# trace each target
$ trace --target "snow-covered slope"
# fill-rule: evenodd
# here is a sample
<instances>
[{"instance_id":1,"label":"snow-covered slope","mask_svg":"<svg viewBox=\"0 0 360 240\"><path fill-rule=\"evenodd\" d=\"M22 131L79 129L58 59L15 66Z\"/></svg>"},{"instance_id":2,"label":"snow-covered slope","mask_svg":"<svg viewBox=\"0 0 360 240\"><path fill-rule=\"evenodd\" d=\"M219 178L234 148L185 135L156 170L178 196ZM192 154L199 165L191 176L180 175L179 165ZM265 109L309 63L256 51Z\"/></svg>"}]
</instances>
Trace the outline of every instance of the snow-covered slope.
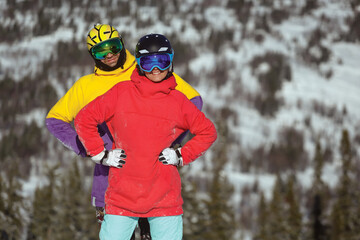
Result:
<instances>
[{"instance_id":1,"label":"snow-covered slope","mask_svg":"<svg viewBox=\"0 0 360 240\"><path fill-rule=\"evenodd\" d=\"M18 25L26 35L13 41L0 42L0 78L10 75L15 81L22 81L25 76L35 76L42 71L42 64L52 58L56 59L57 47L60 41L70 43L86 53L85 38L87 32L95 22L112 23L123 35L126 47L132 52L138 38L147 33L158 32L167 35L172 42L176 42L175 57L185 55L186 59L180 59L181 64L175 64L175 71L184 77L191 76L189 80L202 95L204 102L204 111L214 120L226 121L231 135L229 154L229 162L224 171L235 187L234 206L238 206L241 199L241 189L257 182L269 198L275 176L255 166L245 171L239 162L244 155L251 159L252 150L262 147L266 150L278 141L280 130L290 127L304 134L304 148L311 162L315 148L314 140L319 140L324 146L333 150L333 160L325 166L323 178L333 187L336 183L339 158L338 148L343 128L348 129L352 140L360 136L360 113L358 109L360 102L360 41L346 41L346 35L349 31L349 22L360 9L352 9L348 1L318 1L318 7L304 12L306 1L273 1L271 5L256 1L246 1L249 5L248 18L235 6L229 7L230 1L212 1L209 7L202 0L189 0L181 2L180 7L170 4L165 7L144 5L139 7L135 2L119 1L112 1L112 10L120 12L122 8L129 8L127 15L115 14L108 8L90 4L89 12L96 12L94 22L90 22L80 7L70 8L70 3L64 3L59 9L45 8L48 13L59 18L61 24L48 34L35 36L32 32L38 23L37 12L14 10L14 18L8 15L5 2L0 3L0 19L4 27ZM268 52L282 60L281 72L288 66L290 70L290 80L281 75L279 85L273 93L279 104L278 108L269 114L262 114L256 106L256 101L267 93L261 78L272 70L274 58L268 59L264 57ZM74 66L68 68L66 79L62 79L58 74L50 73L47 78L38 81L48 81L56 90L58 97L64 94L77 78L92 71L92 67ZM42 109L29 109L29 113L17 116L18 124L25 124L35 120L42 127L46 112ZM208 165L212 156L210 151L199 161L193 164L191 171L200 176L204 165ZM310 186L313 170L310 164L298 173L304 186ZM226 108L232 113L226 116L219 113ZM354 149L358 149L359 141L353 141ZM9 129L1 128L0 137ZM273 14L276 10L282 11L280 16ZM255 63L259 59L259 64Z\"/></svg>"}]
</instances>

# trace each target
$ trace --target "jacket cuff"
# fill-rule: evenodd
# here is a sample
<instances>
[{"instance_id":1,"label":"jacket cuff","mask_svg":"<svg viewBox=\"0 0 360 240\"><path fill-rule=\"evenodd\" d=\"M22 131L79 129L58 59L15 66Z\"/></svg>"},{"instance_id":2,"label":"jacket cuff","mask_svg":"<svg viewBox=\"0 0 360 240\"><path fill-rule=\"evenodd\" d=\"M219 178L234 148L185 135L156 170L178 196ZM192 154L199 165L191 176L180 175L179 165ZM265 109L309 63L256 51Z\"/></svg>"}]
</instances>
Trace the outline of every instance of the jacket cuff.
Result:
<instances>
[{"instance_id":1,"label":"jacket cuff","mask_svg":"<svg viewBox=\"0 0 360 240\"><path fill-rule=\"evenodd\" d=\"M95 162L99 164L102 159L104 158L105 154L105 148L104 150L97 154L91 157L91 159Z\"/></svg>"}]
</instances>

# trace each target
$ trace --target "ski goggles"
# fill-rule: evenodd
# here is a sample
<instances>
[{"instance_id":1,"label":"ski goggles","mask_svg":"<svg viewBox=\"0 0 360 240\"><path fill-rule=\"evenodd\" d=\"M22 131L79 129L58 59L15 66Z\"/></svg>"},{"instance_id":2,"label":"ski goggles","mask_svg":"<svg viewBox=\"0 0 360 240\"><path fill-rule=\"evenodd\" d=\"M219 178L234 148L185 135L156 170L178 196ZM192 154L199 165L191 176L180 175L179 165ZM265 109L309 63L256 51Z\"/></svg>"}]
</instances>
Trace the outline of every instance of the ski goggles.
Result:
<instances>
[{"instance_id":1,"label":"ski goggles","mask_svg":"<svg viewBox=\"0 0 360 240\"><path fill-rule=\"evenodd\" d=\"M173 54L165 53L156 53L148 55L147 55L136 58L138 64L140 68L140 69L146 72L150 72L156 67L162 71L166 70L167 69L171 66L173 58Z\"/></svg>"},{"instance_id":2,"label":"ski goggles","mask_svg":"<svg viewBox=\"0 0 360 240\"><path fill-rule=\"evenodd\" d=\"M93 47L91 49L91 53L94 58L98 60L104 60L108 53L117 54L123 49L123 46L120 39L118 38L113 38L108 40L107 40L97 44Z\"/></svg>"}]
</instances>

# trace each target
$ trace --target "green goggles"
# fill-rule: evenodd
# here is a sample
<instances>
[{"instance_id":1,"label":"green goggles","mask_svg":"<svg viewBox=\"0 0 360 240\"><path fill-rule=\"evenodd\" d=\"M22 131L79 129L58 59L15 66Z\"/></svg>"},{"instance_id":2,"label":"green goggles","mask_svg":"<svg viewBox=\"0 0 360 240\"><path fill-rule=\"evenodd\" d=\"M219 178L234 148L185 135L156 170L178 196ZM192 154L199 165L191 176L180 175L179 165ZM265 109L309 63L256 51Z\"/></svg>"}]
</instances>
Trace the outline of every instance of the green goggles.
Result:
<instances>
[{"instance_id":1,"label":"green goggles","mask_svg":"<svg viewBox=\"0 0 360 240\"><path fill-rule=\"evenodd\" d=\"M121 42L119 38L114 38L107 40L97 44L92 48L91 49L91 53L94 58L98 60L102 60L110 53L114 54L118 54L123 48L122 42Z\"/></svg>"}]
</instances>

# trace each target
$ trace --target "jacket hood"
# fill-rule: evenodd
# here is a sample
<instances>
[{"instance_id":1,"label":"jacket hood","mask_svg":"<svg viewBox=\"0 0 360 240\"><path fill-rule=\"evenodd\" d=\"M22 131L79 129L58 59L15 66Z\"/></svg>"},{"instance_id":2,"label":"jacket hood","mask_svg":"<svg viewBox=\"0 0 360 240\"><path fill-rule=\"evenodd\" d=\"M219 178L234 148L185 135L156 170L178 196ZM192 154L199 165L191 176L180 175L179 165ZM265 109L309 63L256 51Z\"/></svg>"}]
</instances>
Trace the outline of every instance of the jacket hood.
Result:
<instances>
[{"instance_id":1,"label":"jacket hood","mask_svg":"<svg viewBox=\"0 0 360 240\"><path fill-rule=\"evenodd\" d=\"M162 97L169 94L171 90L174 90L177 85L176 81L174 76L170 76L170 77L160 82L156 83L153 82L146 77L144 76L139 75L138 70L136 69L132 72L131 80L139 91L142 96L147 97Z\"/></svg>"}]
</instances>

